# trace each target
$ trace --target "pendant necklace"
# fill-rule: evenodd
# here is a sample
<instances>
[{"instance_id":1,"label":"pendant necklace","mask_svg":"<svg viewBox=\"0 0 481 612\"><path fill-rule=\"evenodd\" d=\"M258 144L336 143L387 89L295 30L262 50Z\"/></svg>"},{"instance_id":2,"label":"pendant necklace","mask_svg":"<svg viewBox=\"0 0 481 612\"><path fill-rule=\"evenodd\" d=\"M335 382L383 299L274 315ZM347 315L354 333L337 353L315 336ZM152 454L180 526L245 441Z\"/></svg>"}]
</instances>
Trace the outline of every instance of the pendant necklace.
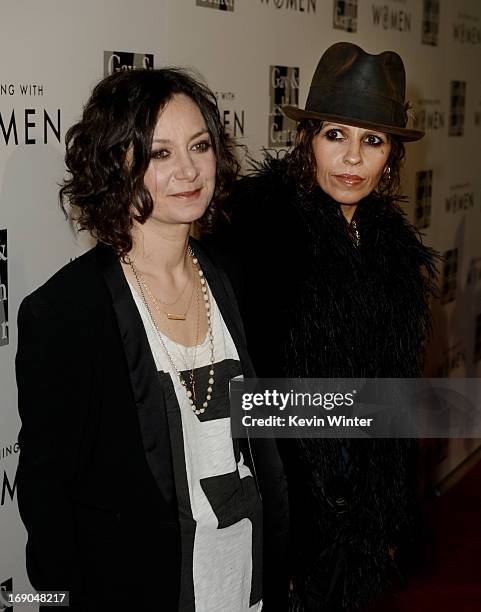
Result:
<instances>
[{"instance_id":1,"label":"pendant necklace","mask_svg":"<svg viewBox=\"0 0 481 612\"><path fill-rule=\"evenodd\" d=\"M186 309L183 313L166 312L162 310L161 305L168 306L173 306L178 303L184 294L189 281L187 281L180 295L175 301L170 303L161 301L156 297L145 279L141 273L137 271L138 276L145 290L156 307L156 310L161 314L165 316L170 320L185 321L192 302L193 293L194 293L195 282L192 283L192 289Z\"/></svg>"},{"instance_id":2,"label":"pendant necklace","mask_svg":"<svg viewBox=\"0 0 481 612\"><path fill-rule=\"evenodd\" d=\"M206 390L205 399L201 406L197 403L195 376L194 371L195 361L198 339L198 330L199 324L197 324L197 335L193 366L190 370L189 375L189 383L186 382L176 365L166 346L163 335L156 322L146 298L140 272L136 268L132 260L128 257L127 261L136 280L140 295L143 303L146 309L159 341L181 385L184 389L187 395L192 410L196 415L203 414L212 398L214 382L214 342L211 315L211 307L208 289L204 274L190 246L189 245L188 250L193 265L197 270L200 281L207 320L208 328L207 332L210 346L210 365L208 383ZM197 318L199 322L199 312L200 308L198 306L197 311ZM197 291L197 305L199 300L198 289Z\"/></svg>"}]
</instances>

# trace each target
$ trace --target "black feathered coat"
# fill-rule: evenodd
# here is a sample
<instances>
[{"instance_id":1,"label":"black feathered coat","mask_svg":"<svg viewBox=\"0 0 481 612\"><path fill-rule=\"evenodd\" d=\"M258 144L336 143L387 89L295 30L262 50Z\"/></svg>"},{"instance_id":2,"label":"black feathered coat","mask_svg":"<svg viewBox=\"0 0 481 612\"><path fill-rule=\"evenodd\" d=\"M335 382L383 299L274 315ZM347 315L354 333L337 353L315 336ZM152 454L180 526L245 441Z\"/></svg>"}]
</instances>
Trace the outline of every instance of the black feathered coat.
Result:
<instances>
[{"instance_id":1,"label":"black feathered coat","mask_svg":"<svg viewBox=\"0 0 481 612\"><path fill-rule=\"evenodd\" d=\"M421 375L423 347L430 329L429 296L433 292L434 252L424 246L395 201L372 194L358 205L355 215L360 234L360 246L355 245L339 205L319 189L306 193L286 174L286 163L269 157L253 174L241 180L230 202L231 223L216 240L231 252L229 267L240 298L249 349L258 377L415 377ZM284 461L289 491L291 523L291 552L288 571L294 576L295 586L307 610L357 610L387 588L396 573L403 546L413 533L415 448L411 442L396 440L278 440ZM397 550L394 562L389 551Z\"/></svg>"}]
</instances>

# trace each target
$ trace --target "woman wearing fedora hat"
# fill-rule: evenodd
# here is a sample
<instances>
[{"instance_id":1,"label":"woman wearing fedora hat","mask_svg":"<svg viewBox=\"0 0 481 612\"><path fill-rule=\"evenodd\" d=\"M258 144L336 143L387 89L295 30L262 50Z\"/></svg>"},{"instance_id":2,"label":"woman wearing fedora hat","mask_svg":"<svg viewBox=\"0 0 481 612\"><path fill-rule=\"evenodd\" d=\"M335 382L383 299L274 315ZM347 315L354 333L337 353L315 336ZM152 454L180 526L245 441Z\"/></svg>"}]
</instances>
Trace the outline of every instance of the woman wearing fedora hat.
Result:
<instances>
[{"instance_id":1,"label":"woman wearing fedora hat","mask_svg":"<svg viewBox=\"0 0 481 612\"><path fill-rule=\"evenodd\" d=\"M239 182L231 204L231 226L221 239L236 246L233 261L241 271L239 287L249 350L259 377L420 377L422 370L423 350L430 328L429 299L434 290L435 253L423 244L399 207L400 168L404 157L404 142L421 139L424 132L406 128L405 75L402 59L394 51L371 55L352 43L336 43L323 54L314 75L304 110L289 105L282 109L287 116L298 121L297 141L282 159L270 156ZM361 610L387 589L399 573L405 545L413 540L415 508L415 445L405 440L360 440L286 439L277 441L286 473L290 507L290 551L286 574L290 575L300 610Z\"/></svg>"}]
</instances>

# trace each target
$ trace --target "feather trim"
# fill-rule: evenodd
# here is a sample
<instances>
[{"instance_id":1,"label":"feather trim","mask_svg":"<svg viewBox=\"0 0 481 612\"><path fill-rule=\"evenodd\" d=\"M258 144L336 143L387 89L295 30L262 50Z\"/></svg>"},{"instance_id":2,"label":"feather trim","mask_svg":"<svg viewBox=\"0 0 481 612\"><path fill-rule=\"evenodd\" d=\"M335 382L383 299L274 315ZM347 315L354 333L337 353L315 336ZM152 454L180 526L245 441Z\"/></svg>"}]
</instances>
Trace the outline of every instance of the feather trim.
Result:
<instances>
[{"instance_id":1,"label":"feather trim","mask_svg":"<svg viewBox=\"0 0 481 612\"><path fill-rule=\"evenodd\" d=\"M420 377L425 344L431 330L430 299L435 293L436 253L422 244L418 232L409 224L397 201L372 194L358 205L355 216L360 235L360 247L354 245L338 203L319 189L306 193L289 177L285 160L269 157L252 167L252 173L240 181L232 199L232 226L244 268L245 320L249 349L259 375L274 377ZM404 545L412 539L415 516L415 483L416 443L404 440L335 440L304 439L283 441L283 454L291 490L291 527L294 534L310 532L313 536L293 537L296 585L306 610L358 610L389 586L398 574L397 564L388 552L395 549L399 560ZM270 314L269 319L258 317L259 305ZM313 510L311 520L305 511L309 505Z\"/></svg>"}]
</instances>

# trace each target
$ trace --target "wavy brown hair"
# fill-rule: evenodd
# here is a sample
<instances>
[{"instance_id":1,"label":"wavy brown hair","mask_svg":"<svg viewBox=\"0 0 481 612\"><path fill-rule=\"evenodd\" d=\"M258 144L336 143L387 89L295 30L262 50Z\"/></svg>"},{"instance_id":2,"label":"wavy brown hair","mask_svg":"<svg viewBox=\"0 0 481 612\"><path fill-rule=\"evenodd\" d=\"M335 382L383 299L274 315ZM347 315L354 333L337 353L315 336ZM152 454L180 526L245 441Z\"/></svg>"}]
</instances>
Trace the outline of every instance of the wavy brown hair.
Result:
<instances>
[{"instance_id":1,"label":"wavy brown hair","mask_svg":"<svg viewBox=\"0 0 481 612\"><path fill-rule=\"evenodd\" d=\"M66 134L66 164L69 175L62 184L59 195L62 208L77 224L80 230L87 230L99 241L112 245L121 258L133 248L131 232L134 219L142 224L149 218L153 209L153 199L144 184L144 176L150 162L152 138L160 111L176 93L187 95L197 104L205 120L217 161L216 184L212 200L205 214L198 222L202 232L211 229L221 211L223 202L239 172L239 165L235 155L233 142L223 128L215 96L197 76L179 68L165 68L153 70L134 70L117 72L105 78L96 85L84 109L80 121L71 127ZM126 163L128 149L132 150L132 160Z\"/></svg>"},{"instance_id":2,"label":"wavy brown hair","mask_svg":"<svg viewBox=\"0 0 481 612\"><path fill-rule=\"evenodd\" d=\"M285 157L287 163L287 172L300 184L310 191L317 186L316 172L317 168L314 153L312 147L312 140L322 130L323 122L309 119L301 121L298 125L296 138L293 148ZM390 169L389 173L384 173L375 191L382 196L395 198L399 196L401 180L400 175L405 155L405 148L403 142L394 135L389 135L391 150L386 165Z\"/></svg>"}]
</instances>

